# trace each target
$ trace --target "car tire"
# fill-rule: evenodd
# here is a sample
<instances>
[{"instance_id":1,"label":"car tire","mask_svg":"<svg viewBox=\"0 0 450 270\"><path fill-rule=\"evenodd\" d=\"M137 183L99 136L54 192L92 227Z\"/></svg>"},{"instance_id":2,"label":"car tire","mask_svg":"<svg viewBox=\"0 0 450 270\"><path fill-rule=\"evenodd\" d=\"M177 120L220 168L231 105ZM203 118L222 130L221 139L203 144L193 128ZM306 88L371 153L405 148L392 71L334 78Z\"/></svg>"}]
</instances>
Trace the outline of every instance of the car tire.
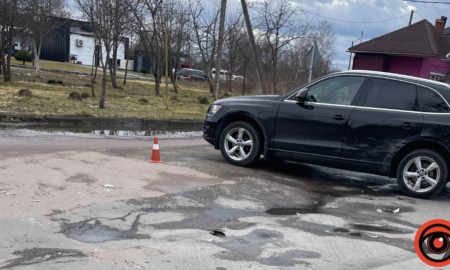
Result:
<instances>
[{"instance_id":1,"label":"car tire","mask_svg":"<svg viewBox=\"0 0 450 270\"><path fill-rule=\"evenodd\" d=\"M261 139L257 130L252 124L241 121L233 122L226 126L223 130L220 137L220 147L223 157L232 164L240 166L249 166L255 163L261 157Z\"/></svg>"},{"instance_id":2,"label":"car tire","mask_svg":"<svg viewBox=\"0 0 450 270\"><path fill-rule=\"evenodd\" d=\"M421 198L428 198L441 192L444 188L448 180L448 166L444 158L437 151L426 149L420 149L407 154L401 161L397 169L397 181L404 193L410 196Z\"/></svg>"}]
</instances>

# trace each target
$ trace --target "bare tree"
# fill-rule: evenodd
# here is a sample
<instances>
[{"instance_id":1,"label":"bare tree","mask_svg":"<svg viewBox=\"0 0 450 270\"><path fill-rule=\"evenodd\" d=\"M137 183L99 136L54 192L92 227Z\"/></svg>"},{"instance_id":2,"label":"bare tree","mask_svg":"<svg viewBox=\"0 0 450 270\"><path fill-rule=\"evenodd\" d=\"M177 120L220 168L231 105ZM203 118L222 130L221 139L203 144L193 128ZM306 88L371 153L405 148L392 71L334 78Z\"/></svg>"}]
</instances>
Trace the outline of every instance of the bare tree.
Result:
<instances>
[{"instance_id":1,"label":"bare tree","mask_svg":"<svg viewBox=\"0 0 450 270\"><path fill-rule=\"evenodd\" d=\"M279 59L283 49L297 39L304 35L305 31L305 27L300 24L297 17L299 10L295 9L290 0L271 1L265 0L262 4L258 6L257 10L259 14L258 18L259 28L262 32L262 35L265 40L265 44L269 51L270 64L265 66L267 66L272 78L272 89L273 93L277 94L277 85L279 80L278 75Z\"/></svg>"},{"instance_id":2,"label":"bare tree","mask_svg":"<svg viewBox=\"0 0 450 270\"><path fill-rule=\"evenodd\" d=\"M217 25L219 17L219 10L208 12L205 8L201 0L189 0L189 10L192 22L193 42L195 45L196 54L200 56L206 75L207 75L211 93L213 94L214 90L214 87L212 79L212 69L217 48ZM216 70L216 76L219 76L220 72Z\"/></svg>"},{"instance_id":3,"label":"bare tree","mask_svg":"<svg viewBox=\"0 0 450 270\"><path fill-rule=\"evenodd\" d=\"M230 20L228 24L227 29L225 43L225 51L227 63L227 69L230 73L227 77L227 91L232 91L231 75L246 65L251 59L251 53L249 56L245 54L250 50L244 48L249 45L247 35L244 31L244 23L241 15L234 15Z\"/></svg>"},{"instance_id":4,"label":"bare tree","mask_svg":"<svg viewBox=\"0 0 450 270\"><path fill-rule=\"evenodd\" d=\"M184 47L189 47L189 43L191 35L189 31L185 31L189 28L189 14L183 11L183 10L187 9L181 1L178 6L180 10L176 11L177 15L172 22L170 27L169 36L171 51L172 53L170 59L170 67L169 72L170 76L174 89L175 93L178 93L179 89L177 82L176 77L180 64L181 53Z\"/></svg>"},{"instance_id":5,"label":"bare tree","mask_svg":"<svg viewBox=\"0 0 450 270\"><path fill-rule=\"evenodd\" d=\"M33 47L33 51L34 59L33 59L36 72L40 72L40 57L42 44L45 37L49 33L57 26L57 22L51 18L51 16L64 14L64 0L25 0L25 14L27 18L25 25L26 29L32 40Z\"/></svg>"},{"instance_id":6,"label":"bare tree","mask_svg":"<svg viewBox=\"0 0 450 270\"><path fill-rule=\"evenodd\" d=\"M114 15L115 5L122 0L75 0L75 2L85 18L90 22L96 39L100 45L100 55L99 59L102 67L102 76L101 91L99 103L99 108L101 109L105 108L106 89L107 79L107 72L110 64L111 54L113 47L113 36L115 24Z\"/></svg>"},{"instance_id":7,"label":"bare tree","mask_svg":"<svg viewBox=\"0 0 450 270\"><path fill-rule=\"evenodd\" d=\"M160 95L161 82L164 68L163 53L164 42L163 35L165 34L169 35L171 21L173 21L176 15L177 15L174 8L178 2L171 0L164 1L162 0L128 0L132 8L133 13L135 17L141 46L149 53L152 60L152 71L155 83L155 95Z\"/></svg>"},{"instance_id":8,"label":"bare tree","mask_svg":"<svg viewBox=\"0 0 450 270\"><path fill-rule=\"evenodd\" d=\"M221 71L222 55L223 51L222 50L224 42L225 22L227 0L221 0L219 26L219 30L217 46L216 72L215 81L214 93L214 98L216 99L218 98L220 89Z\"/></svg>"},{"instance_id":9,"label":"bare tree","mask_svg":"<svg viewBox=\"0 0 450 270\"><path fill-rule=\"evenodd\" d=\"M23 1L19 0L4 0L0 2L0 70L3 75L3 78L5 82L11 81L11 59L12 51L14 44L13 40L16 34L21 30L21 26L20 19L22 15L20 11L23 7Z\"/></svg>"},{"instance_id":10,"label":"bare tree","mask_svg":"<svg viewBox=\"0 0 450 270\"><path fill-rule=\"evenodd\" d=\"M123 36L130 28L134 22L133 17L130 13L130 5L124 0L111 0L113 3L108 6L113 9L110 12L110 16L112 28L111 39L112 37L112 57L111 62L109 66L111 81L113 88L119 88L117 81L117 69L118 49L121 44L125 46L127 45L123 37Z\"/></svg>"}]
</instances>

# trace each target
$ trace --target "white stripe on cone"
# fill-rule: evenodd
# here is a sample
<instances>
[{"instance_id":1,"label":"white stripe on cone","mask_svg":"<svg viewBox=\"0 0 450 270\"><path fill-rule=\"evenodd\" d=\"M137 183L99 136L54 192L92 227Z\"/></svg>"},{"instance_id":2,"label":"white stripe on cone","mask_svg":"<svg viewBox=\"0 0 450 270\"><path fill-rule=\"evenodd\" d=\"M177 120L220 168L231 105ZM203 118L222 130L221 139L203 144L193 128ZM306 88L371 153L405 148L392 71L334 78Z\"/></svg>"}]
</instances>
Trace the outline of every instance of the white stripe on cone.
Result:
<instances>
[{"instance_id":1,"label":"white stripe on cone","mask_svg":"<svg viewBox=\"0 0 450 270\"><path fill-rule=\"evenodd\" d=\"M159 150L159 144L154 144L153 146L153 150Z\"/></svg>"}]
</instances>

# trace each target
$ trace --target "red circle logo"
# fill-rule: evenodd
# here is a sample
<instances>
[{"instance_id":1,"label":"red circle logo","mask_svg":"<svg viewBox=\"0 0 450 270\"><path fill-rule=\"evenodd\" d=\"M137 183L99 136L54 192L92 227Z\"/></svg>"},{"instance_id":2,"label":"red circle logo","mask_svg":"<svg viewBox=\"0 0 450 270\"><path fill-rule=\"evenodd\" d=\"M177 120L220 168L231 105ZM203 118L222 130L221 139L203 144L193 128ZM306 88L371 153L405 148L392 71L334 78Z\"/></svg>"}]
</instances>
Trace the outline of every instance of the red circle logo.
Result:
<instances>
[{"instance_id":1,"label":"red circle logo","mask_svg":"<svg viewBox=\"0 0 450 270\"><path fill-rule=\"evenodd\" d=\"M425 263L433 267L442 267L446 266L450 264L450 222L446 220L440 219L435 219L427 222L420 227L415 236L415 250L420 259Z\"/></svg>"}]
</instances>

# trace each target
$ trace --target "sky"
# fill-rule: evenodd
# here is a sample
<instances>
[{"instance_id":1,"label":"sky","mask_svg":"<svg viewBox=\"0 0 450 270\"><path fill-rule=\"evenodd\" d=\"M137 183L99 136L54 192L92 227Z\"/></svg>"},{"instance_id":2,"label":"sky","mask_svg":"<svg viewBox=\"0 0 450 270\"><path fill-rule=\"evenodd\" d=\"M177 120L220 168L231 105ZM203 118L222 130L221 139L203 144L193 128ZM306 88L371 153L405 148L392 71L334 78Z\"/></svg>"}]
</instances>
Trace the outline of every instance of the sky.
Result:
<instances>
[{"instance_id":1,"label":"sky","mask_svg":"<svg viewBox=\"0 0 450 270\"><path fill-rule=\"evenodd\" d=\"M317 19L321 19L328 20L332 26L335 34L335 48L336 52L335 61L335 65L342 70L348 69L349 55L346 51L350 47L352 42L358 39L363 31L363 42L376 37L401 28L408 25L411 10L414 9L413 23L421 20L426 19L434 25L435 19L444 16L450 17L450 4L450 0L441 0L441 2L448 2L449 4L430 4L410 2L399 0L297 0L292 0L304 10L305 15L317 13ZM450 26L450 21L447 25Z\"/></svg>"},{"instance_id":2,"label":"sky","mask_svg":"<svg viewBox=\"0 0 450 270\"><path fill-rule=\"evenodd\" d=\"M302 11L301 16L307 17L308 20L315 18L315 20L326 20L330 23L335 34L335 52L334 65L340 70L344 70L348 68L349 56L347 50L351 45L353 40L357 45L357 41L363 31L363 42L376 37L404 27L408 25L411 10L414 9L413 23L421 20L426 19L434 25L435 19L445 15L450 18L450 0L420 0L432 2L430 1L448 2L449 4L433 4L419 3L400 0L291 0L293 4ZM240 0L228 0L228 5L232 10L237 11L236 7L240 7ZM217 0L202 0L206 3L217 4ZM248 2L257 2L262 0L248 0ZM70 6L73 0L66 0ZM450 19L447 25L450 26Z\"/></svg>"}]
</instances>

